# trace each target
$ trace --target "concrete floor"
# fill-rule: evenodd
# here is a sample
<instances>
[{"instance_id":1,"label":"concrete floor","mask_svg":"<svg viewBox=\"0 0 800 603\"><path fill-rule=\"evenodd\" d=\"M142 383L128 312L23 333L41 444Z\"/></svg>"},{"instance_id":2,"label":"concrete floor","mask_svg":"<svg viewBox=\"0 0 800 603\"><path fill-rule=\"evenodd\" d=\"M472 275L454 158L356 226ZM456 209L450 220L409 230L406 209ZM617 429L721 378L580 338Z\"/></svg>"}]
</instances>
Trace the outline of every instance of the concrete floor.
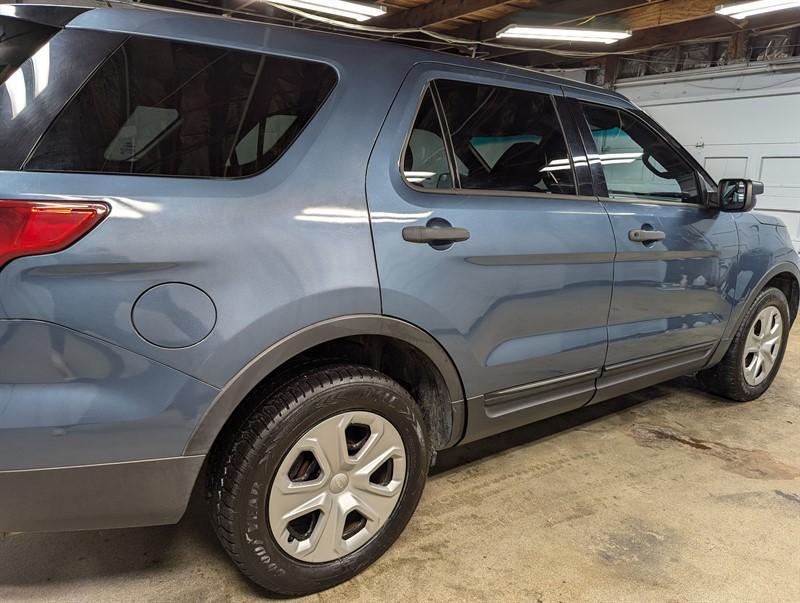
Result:
<instances>
[{"instance_id":1,"label":"concrete floor","mask_svg":"<svg viewBox=\"0 0 800 603\"><path fill-rule=\"evenodd\" d=\"M800 601L800 327L771 392L756 402L739 406L714 399L693 388L687 378L442 454L416 515L401 539L382 560L355 580L309 600L401 600L648 601ZM18 536L0 544L0 600L194 601L257 600L260 594L243 579L218 547L205 521L202 505L195 500L178 526L83 533Z\"/></svg>"}]
</instances>

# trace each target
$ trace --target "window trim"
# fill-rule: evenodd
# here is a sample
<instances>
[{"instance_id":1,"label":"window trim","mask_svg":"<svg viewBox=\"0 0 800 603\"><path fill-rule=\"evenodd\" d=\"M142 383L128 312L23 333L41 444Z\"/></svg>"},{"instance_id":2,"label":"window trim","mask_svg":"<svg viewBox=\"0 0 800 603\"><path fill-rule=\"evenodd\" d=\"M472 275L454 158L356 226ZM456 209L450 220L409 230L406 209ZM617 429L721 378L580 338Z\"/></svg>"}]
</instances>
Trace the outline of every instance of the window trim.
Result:
<instances>
[{"instance_id":1,"label":"window trim","mask_svg":"<svg viewBox=\"0 0 800 603\"><path fill-rule=\"evenodd\" d=\"M257 177L267 172L285 157L330 100L342 81L340 71L334 64L318 59L305 58L273 52L249 49L242 49L221 44L200 43L181 39L140 34L122 34L123 38L94 68L91 72L63 104L29 151L18 171L22 173L42 173L107 177L126 177L171 179L206 181L239 181ZM61 116L96 75L127 42L134 38L146 40L152 38L167 42L237 52L247 53L264 58L272 58L318 64L330 69L334 75L334 82L328 93L280 156L257 172L241 176L200 176L181 174L154 174L115 172L103 172L83 170L71 170L33 169L27 167L51 129Z\"/></svg>"},{"instance_id":2,"label":"window trim","mask_svg":"<svg viewBox=\"0 0 800 603\"><path fill-rule=\"evenodd\" d=\"M418 192L439 192L456 190L456 177L454 169L454 164L451 147L449 140L449 131L443 122L443 117L439 103L438 93L435 89L433 79L425 83L418 98L412 121L405 135L400 158L398 165L400 176L406 186ZM439 126L442 136L451 179L454 186L449 189L427 189L411 182L406 178L404 166L405 158L413 134L414 128L426 98L429 93L430 93Z\"/></svg>"},{"instance_id":3,"label":"window trim","mask_svg":"<svg viewBox=\"0 0 800 603\"><path fill-rule=\"evenodd\" d=\"M606 178L601 164L596 171L592 170L593 177L596 179L595 186L597 198L604 202L649 204L684 207L708 207L702 198L705 188L700 181L700 174L694 161L689 161L685 149L676 146L673 140L663 134L648 121L630 110L613 105L582 99L576 99L579 116L589 135L589 139L584 141L584 145L587 156L599 154L583 105L589 105L621 112L638 121L662 141L683 160L693 173L699 201L671 201L664 199L651 199L642 197L620 198L610 197ZM591 143L591 148L586 147ZM604 188L606 194L602 194Z\"/></svg>"},{"instance_id":4,"label":"window trim","mask_svg":"<svg viewBox=\"0 0 800 603\"><path fill-rule=\"evenodd\" d=\"M579 195L578 184L573 155L567 136L566 127L553 93L549 92L539 92L515 86L503 85L495 82L489 83L478 83L456 77L426 79L414 113L408 127L400 153L398 164L401 179L407 187L416 192L427 194L437 194L454 195L463 197L472 195L517 198L572 200L597 200L596 196ZM442 108L436 82L442 80L472 85L482 85L547 96L552 106L562 134L567 155L570 163L575 193L569 194L527 191L513 191L498 189L465 189L460 186L460 178L455 167L455 155L448 122ZM406 151L426 93L428 89L434 90L433 99L445 139L451 176L454 186L449 189L431 189L417 186L406 180L403 167Z\"/></svg>"}]
</instances>

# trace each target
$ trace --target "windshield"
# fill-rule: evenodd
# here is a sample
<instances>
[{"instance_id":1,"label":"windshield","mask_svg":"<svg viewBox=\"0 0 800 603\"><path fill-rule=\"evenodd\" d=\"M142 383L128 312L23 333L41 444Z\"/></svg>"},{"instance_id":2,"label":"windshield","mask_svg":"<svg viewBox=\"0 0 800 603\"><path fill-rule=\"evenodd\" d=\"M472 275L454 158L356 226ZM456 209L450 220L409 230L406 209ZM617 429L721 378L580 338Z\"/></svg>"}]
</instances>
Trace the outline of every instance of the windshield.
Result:
<instances>
[{"instance_id":1,"label":"windshield","mask_svg":"<svg viewBox=\"0 0 800 603\"><path fill-rule=\"evenodd\" d=\"M58 31L58 29L13 18L0 16L0 86L4 83L10 76Z\"/></svg>"}]
</instances>

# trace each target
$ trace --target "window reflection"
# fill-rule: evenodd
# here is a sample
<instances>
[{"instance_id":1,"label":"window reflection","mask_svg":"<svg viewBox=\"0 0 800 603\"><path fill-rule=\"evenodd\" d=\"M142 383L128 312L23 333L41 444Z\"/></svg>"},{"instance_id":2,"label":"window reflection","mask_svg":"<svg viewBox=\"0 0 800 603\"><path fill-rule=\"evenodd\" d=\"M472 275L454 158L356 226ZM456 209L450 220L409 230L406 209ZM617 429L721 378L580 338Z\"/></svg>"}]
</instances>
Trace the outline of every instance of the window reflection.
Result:
<instances>
[{"instance_id":1,"label":"window reflection","mask_svg":"<svg viewBox=\"0 0 800 603\"><path fill-rule=\"evenodd\" d=\"M32 64L34 76L34 98L40 95L49 84L50 72L50 44L46 43L40 50L36 52L32 58Z\"/></svg>"},{"instance_id":2,"label":"window reflection","mask_svg":"<svg viewBox=\"0 0 800 603\"><path fill-rule=\"evenodd\" d=\"M17 117L25 107L27 103L26 84L26 79L22 68L20 68L10 75L4 86L10 100L11 118L13 119Z\"/></svg>"}]
</instances>

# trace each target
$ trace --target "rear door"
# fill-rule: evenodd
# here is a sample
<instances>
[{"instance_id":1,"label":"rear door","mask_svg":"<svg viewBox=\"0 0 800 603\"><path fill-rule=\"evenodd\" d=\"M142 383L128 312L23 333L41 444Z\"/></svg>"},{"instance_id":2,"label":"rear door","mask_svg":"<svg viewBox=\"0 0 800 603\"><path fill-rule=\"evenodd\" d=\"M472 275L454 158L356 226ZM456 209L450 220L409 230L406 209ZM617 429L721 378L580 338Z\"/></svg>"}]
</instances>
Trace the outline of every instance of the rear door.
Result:
<instances>
[{"instance_id":1,"label":"rear door","mask_svg":"<svg viewBox=\"0 0 800 603\"><path fill-rule=\"evenodd\" d=\"M557 85L525 79L501 78L487 72L425 65L412 70L392 107L368 166L367 189L385 314L412 322L433 334L457 363L470 403L468 440L583 405L590 399L607 350L606 320L611 296L614 238L606 211L586 187L586 167L576 174L567 149L573 132L557 112L562 92Z\"/></svg>"},{"instance_id":2,"label":"rear door","mask_svg":"<svg viewBox=\"0 0 800 603\"><path fill-rule=\"evenodd\" d=\"M677 144L645 116L622 103L599 104L592 99L574 103L587 145L587 155L597 177L599 197L611 217L617 248L612 302L609 317L609 345L606 365L596 401L685 373L704 364L720 339L732 307L729 293L735 285L735 263L738 252L738 238L733 216L705 206L703 196L713 185Z\"/></svg>"}]
</instances>

